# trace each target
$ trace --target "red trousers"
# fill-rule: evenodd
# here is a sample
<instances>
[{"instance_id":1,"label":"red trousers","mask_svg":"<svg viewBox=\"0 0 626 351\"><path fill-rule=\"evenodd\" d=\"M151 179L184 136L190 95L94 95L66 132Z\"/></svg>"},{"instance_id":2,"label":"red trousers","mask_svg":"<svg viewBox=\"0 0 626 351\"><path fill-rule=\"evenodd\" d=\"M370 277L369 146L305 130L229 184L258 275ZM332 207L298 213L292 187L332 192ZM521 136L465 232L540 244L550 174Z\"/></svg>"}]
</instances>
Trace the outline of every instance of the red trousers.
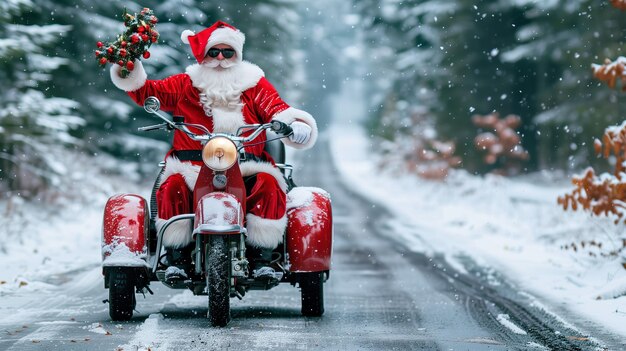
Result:
<instances>
[{"instance_id":1,"label":"red trousers","mask_svg":"<svg viewBox=\"0 0 626 351\"><path fill-rule=\"evenodd\" d=\"M246 214L248 234L248 242L258 247L274 248L282 241L282 234L286 227L286 195L280 187L275 177L267 173L258 173L244 178L247 193L246 206ZM174 173L163 181L156 194L158 210L158 218L165 220L180 214L193 213L193 194L180 173Z\"/></svg>"}]
</instances>

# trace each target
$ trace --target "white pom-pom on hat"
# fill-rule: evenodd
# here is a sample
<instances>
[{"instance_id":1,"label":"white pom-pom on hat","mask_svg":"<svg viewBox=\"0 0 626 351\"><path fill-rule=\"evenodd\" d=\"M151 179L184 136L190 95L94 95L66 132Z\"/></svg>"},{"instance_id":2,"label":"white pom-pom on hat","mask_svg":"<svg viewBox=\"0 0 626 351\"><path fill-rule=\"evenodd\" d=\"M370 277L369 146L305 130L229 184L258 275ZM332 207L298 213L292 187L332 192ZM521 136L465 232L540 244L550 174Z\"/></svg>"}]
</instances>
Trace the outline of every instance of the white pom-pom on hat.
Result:
<instances>
[{"instance_id":1,"label":"white pom-pom on hat","mask_svg":"<svg viewBox=\"0 0 626 351\"><path fill-rule=\"evenodd\" d=\"M193 31L189 30L184 30L181 34L181 39L183 43L188 44L190 43L188 37L191 36L195 35L195 33Z\"/></svg>"}]
</instances>

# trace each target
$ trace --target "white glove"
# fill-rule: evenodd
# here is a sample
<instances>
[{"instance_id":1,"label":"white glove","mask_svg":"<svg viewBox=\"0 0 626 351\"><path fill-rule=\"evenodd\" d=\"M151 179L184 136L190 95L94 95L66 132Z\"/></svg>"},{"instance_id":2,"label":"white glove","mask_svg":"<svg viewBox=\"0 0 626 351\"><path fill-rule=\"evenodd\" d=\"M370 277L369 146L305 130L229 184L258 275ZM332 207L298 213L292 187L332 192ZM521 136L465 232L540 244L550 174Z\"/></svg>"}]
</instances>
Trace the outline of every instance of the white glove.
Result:
<instances>
[{"instance_id":1,"label":"white glove","mask_svg":"<svg viewBox=\"0 0 626 351\"><path fill-rule=\"evenodd\" d=\"M312 130L310 126L305 123L297 121L293 121L290 125L293 131L293 134L289 136L289 140L295 143L300 144L306 144L310 139Z\"/></svg>"}]
</instances>

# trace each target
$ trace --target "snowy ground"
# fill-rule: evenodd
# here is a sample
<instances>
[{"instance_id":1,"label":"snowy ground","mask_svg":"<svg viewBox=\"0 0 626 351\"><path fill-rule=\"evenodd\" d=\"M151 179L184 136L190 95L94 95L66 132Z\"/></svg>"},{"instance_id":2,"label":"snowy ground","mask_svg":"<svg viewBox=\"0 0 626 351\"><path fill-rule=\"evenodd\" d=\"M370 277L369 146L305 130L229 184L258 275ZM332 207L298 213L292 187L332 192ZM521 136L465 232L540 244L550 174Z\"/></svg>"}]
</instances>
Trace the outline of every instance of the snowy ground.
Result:
<instances>
[{"instance_id":1,"label":"snowy ground","mask_svg":"<svg viewBox=\"0 0 626 351\"><path fill-rule=\"evenodd\" d=\"M347 185L373 202L388 208L397 215L392 224L413 251L429 253L442 253L459 271L464 272L462 257L468 256L478 263L501 272L520 288L520 293L551 301L548 305L569 310L583 318L575 322L590 320L612 332L626 336L626 271L621 265L623 257L593 258L590 253L608 252L621 246L619 228L609 219L591 217L584 213L564 212L555 199L569 190L570 186L565 179L555 179L549 174L538 174L519 179L512 179L495 176L479 177L470 175L463 171L455 171L443 182L424 181L414 176L382 171L376 167L376 156L370 152L373 143L354 122L345 121L332 129L330 137L336 163ZM583 241L589 242L594 239L603 243L602 248L579 245ZM562 245L578 244L578 250L562 249ZM537 307L551 311L551 307L543 306L537 301Z\"/></svg>"},{"instance_id":2,"label":"snowy ground","mask_svg":"<svg viewBox=\"0 0 626 351\"><path fill-rule=\"evenodd\" d=\"M597 218L583 212L565 212L557 202L557 197L572 191L572 185L567 177L547 172L515 178L492 176L480 177L471 175L464 171L453 171L444 182L422 180L414 175L409 175L379 168L376 140L367 135L363 126L369 114L364 98L366 86L363 79L344 79L342 88L331 102L334 107L333 124L328 135L336 165L347 186L372 201L386 207L398 216L392 222L411 249L419 252L443 254L456 269L464 273L463 261L468 255L475 262L500 272L520 288L520 293L550 314L555 310L559 314L571 311L578 325L585 325L587 321L600 326L617 335L626 335L626 270L621 266L626 260L626 252L621 252L621 257L602 258L601 255L622 247L622 240L626 238L626 225L615 226L612 218ZM602 249L587 244L594 240L602 243ZM550 305L534 301L534 296ZM577 245L577 250L570 249L573 243Z\"/></svg>"},{"instance_id":3,"label":"snowy ground","mask_svg":"<svg viewBox=\"0 0 626 351\"><path fill-rule=\"evenodd\" d=\"M145 196L149 188L145 185L141 186L137 185L137 169L120 167L119 162L105 157L92 157L69 153L57 156L65 162L66 176L62 184L57 186L59 193L50 201L24 200L17 196L0 202L0 268L0 297L7 294L17 294L57 288L60 279L67 279L64 274L71 271L81 272L91 268L101 267L101 251L100 240L102 228L103 209L108 197L121 192L137 192ZM112 169L123 174L110 175Z\"/></svg>"}]
</instances>

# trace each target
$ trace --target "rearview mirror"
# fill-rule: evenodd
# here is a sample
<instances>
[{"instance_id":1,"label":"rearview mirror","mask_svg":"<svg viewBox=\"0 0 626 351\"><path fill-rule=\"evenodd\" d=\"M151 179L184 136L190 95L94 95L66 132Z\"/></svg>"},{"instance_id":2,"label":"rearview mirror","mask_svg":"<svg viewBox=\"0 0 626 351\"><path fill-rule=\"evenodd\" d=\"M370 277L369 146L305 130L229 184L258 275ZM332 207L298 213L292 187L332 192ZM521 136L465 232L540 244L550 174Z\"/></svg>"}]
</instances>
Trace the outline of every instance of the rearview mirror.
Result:
<instances>
[{"instance_id":1,"label":"rearview mirror","mask_svg":"<svg viewBox=\"0 0 626 351\"><path fill-rule=\"evenodd\" d=\"M156 113L160 108L160 102L156 97L152 96L150 96L144 100L144 110L149 113Z\"/></svg>"}]
</instances>

